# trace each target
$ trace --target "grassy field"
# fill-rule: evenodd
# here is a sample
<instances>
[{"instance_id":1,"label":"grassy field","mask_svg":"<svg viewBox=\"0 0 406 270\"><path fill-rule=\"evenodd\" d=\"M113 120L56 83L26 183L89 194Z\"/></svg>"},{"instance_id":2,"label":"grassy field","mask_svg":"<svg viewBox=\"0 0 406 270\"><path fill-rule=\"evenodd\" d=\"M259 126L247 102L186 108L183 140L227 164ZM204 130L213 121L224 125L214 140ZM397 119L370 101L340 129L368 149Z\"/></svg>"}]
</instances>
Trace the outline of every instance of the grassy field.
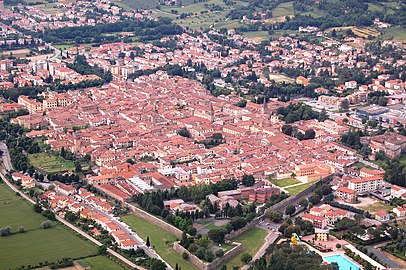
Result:
<instances>
[{"instance_id":1,"label":"grassy field","mask_svg":"<svg viewBox=\"0 0 406 270\"><path fill-rule=\"evenodd\" d=\"M245 232L233 239L234 242L242 243L243 247L243 251L239 254L233 257L228 261L226 263L228 269L233 269L234 266L241 267L244 265L241 261L241 255L244 253L249 253L253 257L263 244L265 242L264 238L266 237L267 233L265 230L255 227ZM221 266L217 268L220 269Z\"/></svg>"},{"instance_id":2,"label":"grassy field","mask_svg":"<svg viewBox=\"0 0 406 270\"><path fill-rule=\"evenodd\" d=\"M75 168L74 162L65 160L61 157L46 153L39 153L37 154L30 154L28 155L29 161L34 167L39 169L47 173L52 173L66 171L73 171Z\"/></svg>"},{"instance_id":3,"label":"grassy field","mask_svg":"<svg viewBox=\"0 0 406 270\"><path fill-rule=\"evenodd\" d=\"M244 35L245 37L259 41L265 40L269 40L270 36L268 33L268 31L254 31L250 32L245 32Z\"/></svg>"},{"instance_id":4,"label":"grassy field","mask_svg":"<svg viewBox=\"0 0 406 270\"><path fill-rule=\"evenodd\" d=\"M304 190L313 184L315 183L313 182L309 182L311 183L308 183L292 187L284 189L287 191L288 191L290 195L294 195L299 193L300 192Z\"/></svg>"},{"instance_id":5,"label":"grassy field","mask_svg":"<svg viewBox=\"0 0 406 270\"><path fill-rule=\"evenodd\" d=\"M182 255L173 250L173 243L176 241L177 237L167 231L156 225L151 223L144 219L134 215L128 215L123 217L124 222L134 229L140 237L145 240L148 236L150 238L151 244L159 255L167 262L174 268L177 262L182 269L198 270L195 266L188 261L183 260Z\"/></svg>"},{"instance_id":6,"label":"grassy field","mask_svg":"<svg viewBox=\"0 0 406 270\"><path fill-rule=\"evenodd\" d=\"M390 27L390 28L382 30L381 40L393 40L397 41L406 42L406 28L404 27Z\"/></svg>"},{"instance_id":7,"label":"grassy field","mask_svg":"<svg viewBox=\"0 0 406 270\"><path fill-rule=\"evenodd\" d=\"M55 222L52 228L46 230L40 229L40 223L47 219L39 214L35 213L31 205L16 195L5 186L5 184L0 184L0 227L11 226L13 234L7 237L0 237L0 261L1 269L17 268L20 266L34 265L46 261L51 262L56 261L65 257L78 258L85 257L97 254L97 247L91 243L76 236L67 228ZM18 226L24 226L26 233L17 233Z\"/></svg>"},{"instance_id":8,"label":"grassy field","mask_svg":"<svg viewBox=\"0 0 406 270\"><path fill-rule=\"evenodd\" d=\"M380 202L375 202L375 203L364 206L360 206L360 208L371 213L375 213L379 211L380 210L384 210L388 211L392 210L394 206L388 205L384 203Z\"/></svg>"},{"instance_id":9,"label":"grassy field","mask_svg":"<svg viewBox=\"0 0 406 270\"><path fill-rule=\"evenodd\" d=\"M90 266L89 270L123 270L127 269L118 263L104 256L95 256L78 261L78 263L84 266Z\"/></svg>"},{"instance_id":10,"label":"grassy field","mask_svg":"<svg viewBox=\"0 0 406 270\"><path fill-rule=\"evenodd\" d=\"M283 187L292 185L296 184L301 183L299 180L292 178L285 178L287 179L282 179L278 180L274 179L270 182L280 187Z\"/></svg>"},{"instance_id":11,"label":"grassy field","mask_svg":"<svg viewBox=\"0 0 406 270\"><path fill-rule=\"evenodd\" d=\"M72 44L56 44L52 46L56 47L57 49L64 50L65 50L69 48L74 47L74 45Z\"/></svg>"},{"instance_id":12,"label":"grassy field","mask_svg":"<svg viewBox=\"0 0 406 270\"><path fill-rule=\"evenodd\" d=\"M279 4L277 7L272 10L272 15L274 18L277 17L281 17L290 16L294 15L293 1L291 2L287 2Z\"/></svg>"}]
</instances>

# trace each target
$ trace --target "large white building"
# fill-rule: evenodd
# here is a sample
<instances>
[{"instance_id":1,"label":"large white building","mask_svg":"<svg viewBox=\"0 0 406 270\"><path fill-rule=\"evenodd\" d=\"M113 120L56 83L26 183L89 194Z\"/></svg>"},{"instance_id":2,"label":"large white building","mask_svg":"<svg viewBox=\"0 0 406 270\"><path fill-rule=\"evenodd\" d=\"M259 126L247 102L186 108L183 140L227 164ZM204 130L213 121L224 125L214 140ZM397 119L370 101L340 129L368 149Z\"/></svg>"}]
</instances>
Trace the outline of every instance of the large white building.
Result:
<instances>
[{"instance_id":1,"label":"large white building","mask_svg":"<svg viewBox=\"0 0 406 270\"><path fill-rule=\"evenodd\" d=\"M348 188L356 191L357 192L361 192L374 191L379 189L383 187L384 183L382 176L372 176L368 177L363 177L351 180L350 180L348 184Z\"/></svg>"}]
</instances>

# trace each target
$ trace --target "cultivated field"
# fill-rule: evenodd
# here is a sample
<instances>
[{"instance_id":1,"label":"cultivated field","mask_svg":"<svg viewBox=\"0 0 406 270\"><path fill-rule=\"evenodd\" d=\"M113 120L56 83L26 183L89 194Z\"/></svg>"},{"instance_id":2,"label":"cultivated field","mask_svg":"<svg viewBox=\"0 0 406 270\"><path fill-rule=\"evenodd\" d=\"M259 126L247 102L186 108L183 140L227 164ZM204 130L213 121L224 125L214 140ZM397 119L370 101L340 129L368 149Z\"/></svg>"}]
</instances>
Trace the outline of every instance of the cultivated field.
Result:
<instances>
[{"instance_id":1,"label":"cultivated field","mask_svg":"<svg viewBox=\"0 0 406 270\"><path fill-rule=\"evenodd\" d=\"M0 184L0 227L11 226L13 234L6 237L0 237L0 269L13 269L21 266L34 265L47 261L52 262L56 261L65 257L78 258L94 255L97 253L97 247L91 243L76 236L68 229L59 223L55 222L52 228L44 230L40 228L40 223L47 219L39 214L34 212L32 205L17 196L4 184ZM17 232L20 226L24 227L27 232L21 233Z\"/></svg>"},{"instance_id":2,"label":"cultivated field","mask_svg":"<svg viewBox=\"0 0 406 270\"><path fill-rule=\"evenodd\" d=\"M268 233L266 231L257 227L251 229L232 239L235 242L241 243L243 246L243 251L239 254L233 257L228 261L226 263L228 269L233 269L234 266L237 266L239 270L243 265L241 261L241 255L244 253L249 253L253 258L256 253L261 247L265 241L264 239ZM220 269L220 267L217 268Z\"/></svg>"},{"instance_id":3,"label":"cultivated field","mask_svg":"<svg viewBox=\"0 0 406 270\"><path fill-rule=\"evenodd\" d=\"M183 260L182 255L173 250L173 243L177 240L176 236L156 225L151 223L146 220L135 215L128 215L123 217L124 222L134 229L139 236L145 240L148 236L150 238L151 244L159 255L167 262L174 268L177 262L182 269L194 270L198 270L195 266L188 261Z\"/></svg>"},{"instance_id":4,"label":"cultivated field","mask_svg":"<svg viewBox=\"0 0 406 270\"><path fill-rule=\"evenodd\" d=\"M37 154L30 154L28 155L29 161L34 167L45 172L46 173L53 173L67 171L73 171L75 168L74 163L70 161L67 161L62 158L61 157L46 153L39 153Z\"/></svg>"}]
</instances>

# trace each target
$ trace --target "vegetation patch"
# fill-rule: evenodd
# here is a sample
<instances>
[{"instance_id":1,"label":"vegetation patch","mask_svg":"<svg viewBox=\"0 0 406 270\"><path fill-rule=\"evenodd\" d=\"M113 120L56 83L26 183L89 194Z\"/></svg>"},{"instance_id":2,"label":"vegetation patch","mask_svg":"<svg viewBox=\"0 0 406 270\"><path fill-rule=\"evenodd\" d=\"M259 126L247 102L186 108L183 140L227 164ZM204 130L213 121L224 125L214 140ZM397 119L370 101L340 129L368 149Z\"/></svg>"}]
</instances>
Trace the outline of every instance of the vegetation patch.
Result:
<instances>
[{"instance_id":1,"label":"vegetation patch","mask_svg":"<svg viewBox=\"0 0 406 270\"><path fill-rule=\"evenodd\" d=\"M234 266L237 266L239 270L244 264L241 259L243 254L248 253L253 257L258 251L264 243L267 232L261 228L255 227L250 229L236 237L231 240L235 242L241 243L243 247L243 251L239 254L235 256L233 256L230 260L226 262L227 269L233 269Z\"/></svg>"},{"instance_id":2,"label":"vegetation patch","mask_svg":"<svg viewBox=\"0 0 406 270\"><path fill-rule=\"evenodd\" d=\"M182 254L177 253L173 248L173 243L178 240L176 236L156 225L140 217L133 215L128 215L123 217L124 222L130 226L139 236L145 240L149 237L151 245L161 257L173 267L177 264L183 269L188 269L192 270L197 269L193 264L186 260L182 259Z\"/></svg>"},{"instance_id":3,"label":"vegetation patch","mask_svg":"<svg viewBox=\"0 0 406 270\"><path fill-rule=\"evenodd\" d=\"M92 257L84 259L77 262L81 265L90 267L91 270L122 270L127 269L123 267L123 266L109 258L104 256L94 256L96 257Z\"/></svg>"},{"instance_id":4,"label":"vegetation patch","mask_svg":"<svg viewBox=\"0 0 406 270\"><path fill-rule=\"evenodd\" d=\"M282 179L278 180L274 179L270 181L271 183L280 187L284 187L292 185L302 183L298 180L293 178L284 178L286 179Z\"/></svg>"},{"instance_id":5,"label":"vegetation patch","mask_svg":"<svg viewBox=\"0 0 406 270\"><path fill-rule=\"evenodd\" d=\"M299 193L309 187L315 183L313 182L309 182L311 183L308 183L292 187L284 189L291 195L295 195Z\"/></svg>"},{"instance_id":6,"label":"vegetation patch","mask_svg":"<svg viewBox=\"0 0 406 270\"><path fill-rule=\"evenodd\" d=\"M5 227L10 226L12 235L0 237L0 260L2 269L12 269L29 265L33 266L47 263L55 262L64 258L81 258L97 254L97 247L91 243L76 236L68 229L58 223L53 222L51 227L43 230L40 225L47 219L40 214L35 213L32 207L29 203L18 197L3 184L0 184L0 227ZM24 232L20 232L20 227L24 227Z\"/></svg>"},{"instance_id":7,"label":"vegetation patch","mask_svg":"<svg viewBox=\"0 0 406 270\"><path fill-rule=\"evenodd\" d=\"M68 161L64 159L63 158L52 154L46 153L38 153L34 154L29 154L28 157L30 163L36 168L47 173L52 173L69 171L73 171L75 170L75 166L73 162L72 161Z\"/></svg>"}]
</instances>

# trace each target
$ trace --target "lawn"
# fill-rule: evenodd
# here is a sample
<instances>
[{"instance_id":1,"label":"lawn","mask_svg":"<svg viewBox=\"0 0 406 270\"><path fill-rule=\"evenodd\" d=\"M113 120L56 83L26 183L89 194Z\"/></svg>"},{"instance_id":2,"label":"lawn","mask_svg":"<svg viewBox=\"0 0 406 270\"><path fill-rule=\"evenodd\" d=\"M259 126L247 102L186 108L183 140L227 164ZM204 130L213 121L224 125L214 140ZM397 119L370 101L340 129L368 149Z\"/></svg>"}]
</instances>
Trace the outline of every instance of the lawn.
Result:
<instances>
[{"instance_id":1,"label":"lawn","mask_svg":"<svg viewBox=\"0 0 406 270\"><path fill-rule=\"evenodd\" d=\"M173 250L173 244L177 239L177 237L164 229L142 218L135 215L128 215L123 217L123 221L127 224L134 229L139 236L145 240L149 236L151 244L159 255L167 262L173 267L175 267L176 263L183 269L198 270L195 266L188 261L183 260L182 255Z\"/></svg>"},{"instance_id":2,"label":"lawn","mask_svg":"<svg viewBox=\"0 0 406 270\"><path fill-rule=\"evenodd\" d=\"M18 197L3 184L0 184L0 227L11 226L13 234L7 237L0 237L0 257L1 269L17 268L21 266L34 265L46 261L51 262L56 261L65 257L78 258L94 255L97 253L97 247L91 243L76 236L67 228L60 224L55 222L52 228L45 230L41 229L40 225L46 218L39 214L34 212L31 204ZM24 233L16 233L19 226L23 226L27 231Z\"/></svg>"},{"instance_id":3,"label":"lawn","mask_svg":"<svg viewBox=\"0 0 406 270\"><path fill-rule=\"evenodd\" d=\"M312 182L308 183L292 187L284 189L289 192L290 195L295 195L304 190L310 186L314 184L315 184L315 182Z\"/></svg>"},{"instance_id":4,"label":"lawn","mask_svg":"<svg viewBox=\"0 0 406 270\"><path fill-rule=\"evenodd\" d=\"M39 153L37 154L29 154L28 157L29 161L34 167L43 171L46 173L53 173L67 171L73 171L75 168L74 162L65 160L61 157L47 153Z\"/></svg>"},{"instance_id":5,"label":"lawn","mask_svg":"<svg viewBox=\"0 0 406 270\"><path fill-rule=\"evenodd\" d=\"M226 263L227 269L231 269L235 266L241 267L243 264L241 261L241 255L244 253L249 253L253 257L261 247L265 241L264 239L268 233L266 231L257 227L251 229L232 239L235 242L241 243L243 246L243 251L239 254L233 257ZM221 266L217 268L220 269Z\"/></svg>"},{"instance_id":6,"label":"lawn","mask_svg":"<svg viewBox=\"0 0 406 270\"><path fill-rule=\"evenodd\" d=\"M388 205L384 203L380 202L375 202L375 203L364 206L361 206L360 208L371 213L375 213L379 211L380 210L384 210L388 211L392 210L394 206Z\"/></svg>"},{"instance_id":7,"label":"lawn","mask_svg":"<svg viewBox=\"0 0 406 270\"><path fill-rule=\"evenodd\" d=\"M271 180L271 183L276 185L280 187L284 187L296 184L301 183L299 180L292 178L287 178L278 180L275 179Z\"/></svg>"},{"instance_id":8,"label":"lawn","mask_svg":"<svg viewBox=\"0 0 406 270\"><path fill-rule=\"evenodd\" d=\"M104 256L95 256L78 261L78 263L84 266L90 266L90 268L88 269L95 270L125 270L126 268L109 258Z\"/></svg>"}]
</instances>

